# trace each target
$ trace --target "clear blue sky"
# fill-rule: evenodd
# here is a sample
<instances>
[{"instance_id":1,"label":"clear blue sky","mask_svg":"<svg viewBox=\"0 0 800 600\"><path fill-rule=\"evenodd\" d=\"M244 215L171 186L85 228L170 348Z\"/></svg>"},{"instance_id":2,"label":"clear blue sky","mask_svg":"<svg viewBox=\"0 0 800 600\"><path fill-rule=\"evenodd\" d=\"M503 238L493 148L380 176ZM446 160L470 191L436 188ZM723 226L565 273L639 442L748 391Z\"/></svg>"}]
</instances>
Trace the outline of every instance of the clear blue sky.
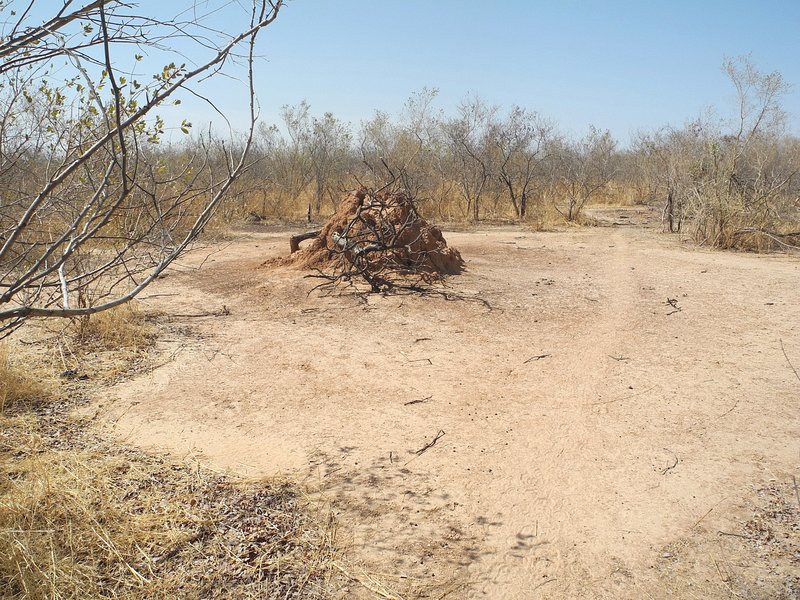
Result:
<instances>
[{"instance_id":1,"label":"clear blue sky","mask_svg":"<svg viewBox=\"0 0 800 600\"><path fill-rule=\"evenodd\" d=\"M426 86L440 89L437 105L449 114L463 96L474 92L490 102L506 106L516 103L554 119L565 132L582 133L590 124L609 129L624 142L635 129L682 123L712 104L723 110L732 105L732 89L719 68L725 56L748 54L762 71L780 71L793 87L784 104L796 133L800 128L800 0L549 0L495 0L289 0L280 16L262 39L258 89L265 119L276 120L279 106L307 100L315 113L329 111L356 124L379 108L395 115L410 94Z\"/></svg>"}]
</instances>

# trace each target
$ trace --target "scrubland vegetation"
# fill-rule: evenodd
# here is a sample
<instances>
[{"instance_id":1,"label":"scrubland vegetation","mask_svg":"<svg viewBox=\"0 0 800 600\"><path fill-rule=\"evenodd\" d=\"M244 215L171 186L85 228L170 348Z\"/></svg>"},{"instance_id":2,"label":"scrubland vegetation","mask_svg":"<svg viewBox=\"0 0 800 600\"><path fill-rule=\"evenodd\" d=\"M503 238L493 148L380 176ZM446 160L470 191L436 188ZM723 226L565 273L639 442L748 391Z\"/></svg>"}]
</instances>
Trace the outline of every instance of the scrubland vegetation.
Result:
<instances>
[{"instance_id":1,"label":"scrubland vegetation","mask_svg":"<svg viewBox=\"0 0 800 600\"><path fill-rule=\"evenodd\" d=\"M607 131L592 128L580 139L571 139L558 132L557 124L542 115L517 105L504 110L475 97L462 101L453 117L435 110L436 90L425 90L410 97L397 120L380 111L355 127L328 113L316 117L306 102L282 109L282 122L269 126L261 123L254 145L254 165L238 183L233 198L224 208L225 219L320 219L331 213L345 190L363 185L374 186L398 176L426 216L440 222L513 220L541 228L560 222L580 222L583 208L592 203L623 205L646 204L661 207L665 231L683 233L698 243L714 247L765 251L797 247L800 233L800 142L787 132L781 98L787 87L779 73L760 74L746 58L724 62L739 105L718 109L734 116L727 118L712 110L702 118L691 119L682 127L666 127L636 134L626 148Z\"/></svg>"},{"instance_id":2,"label":"scrubland vegetation","mask_svg":"<svg viewBox=\"0 0 800 600\"><path fill-rule=\"evenodd\" d=\"M155 110L181 101L172 96L208 73L219 74L234 61L251 64L257 34L275 20L282 2L257 2L239 14L241 30L231 35L208 28L199 10L215 14L214 6L163 17L135 13L136 7L105 0L79 4L68 1L57 7L1 2L0 85L0 337L8 337L32 316L66 318L33 325L0 346L0 593L4 598L215 597L316 597L331 568L332 531L328 523L313 516L297 486L285 481L244 482L121 446L90 432L90 420L72 414L93 385L101 387L143 365L157 329L129 302L197 238L234 181L248 167L246 133L237 151L220 153L221 142L201 136L177 149L160 144L167 126ZM134 73L145 52L165 60L155 75ZM193 67L173 62L190 41L195 44ZM252 87L245 85L243 98L255 120ZM178 34L184 47L169 47L163 42ZM175 127L188 135L192 124L184 119Z\"/></svg>"},{"instance_id":3,"label":"scrubland vegetation","mask_svg":"<svg viewBox=\"0 0 800 600\"><path fill-rule=\"evenodd\" d=\"M15 339L0 350L0 587L11 598L231 596L283 597L320 595L333 567L332 525L306 509L300 490L288 482L244 483L113 444L87 431L86 423L68 415L83 395L73 363L93 368L87 352L124 353L129 364L148 350L157 331L129 302L200 238L242 221L322 221L334 212L345 191L363 187L374 190L391 180L404 189L427 219L441 223L516 222L535 229L584 222L584 209L593 204L658 206L663 212L663 229L708 247L763 251L800 249L800 140L788 133L781 101L787 85L778 73L761 73L745 58L724 63L739 104L675 125L637 134L627 145L599 126L574 139L561 133L556 122L534 111L535 99L519 98L520 106L498 107L476 97L467 98L450 114L437 109L435 89L412 94L397 118L380 111L357 125L329 113L318 114L304 101L283 108L280 123L259 123L251 78L256 35L276 18L282 2L254 2L238 34L220 37L187 18L162 20L116 12L118 4L99 1L73 13L66 10L37 27L0 2L3 26L0 96L0 337L9 336L34 316L72 319L56 332L42 330L26 351ZM166 124L158 112L180 103L179 93L234 62L243 70L250 127L225 139L216 131L197 132L185 118ZM170 59L164 45L176 32L206 52L190 67ZM139 45L166 61L155 74L135 76Z\"/></svg>"}]
</instances>

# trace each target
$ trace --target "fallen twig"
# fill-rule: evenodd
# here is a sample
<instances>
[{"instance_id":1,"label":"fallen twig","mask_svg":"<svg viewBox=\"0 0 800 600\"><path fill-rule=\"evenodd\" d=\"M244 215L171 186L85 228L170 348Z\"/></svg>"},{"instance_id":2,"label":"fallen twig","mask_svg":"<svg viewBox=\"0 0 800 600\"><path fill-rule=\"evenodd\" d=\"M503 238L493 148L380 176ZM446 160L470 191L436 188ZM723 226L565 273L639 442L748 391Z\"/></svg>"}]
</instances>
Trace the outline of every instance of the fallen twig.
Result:
<instances>
[{"instance_id":1,"label":"fallen twig","mask_svg":"<svg viewBox=\"0 0 800 600\"><path fill-rule=\"evenodd\" d=\"M343 469L342 465L327 472L322 476L324 477L328 477L342 470Z\"/></svg>"},{"instance_id":2,"label":"fallen twig","mask_svg":"<svg viewBox=\"0 0 800 600\"><path fill-rule=\"evenodd\" d=\"M427 337L422 337L414 340L414 343L417 343L423 341L429 341L433 338Z\"/></svg>"},{"instance_id":3,"label":"fallen twig","mask_svg":"<svg viewBox=\"0 0 800 600\"><path fill-rule=\"evenodd\" d=\"M682 309L677 303L677 299L675 299L667 298L666 303L667 305L671 306L674 310L666 314L668 316L682 311Z\"/></svg>"},{"instance_id":4,"label":"fallen twig","mask_svg":"<svg viewBox=\"0 0 800 600\"><path fill-rule=\"evenodd\" d=\"M223 304L222 308L215 311L208 311L200 313L174 314L168 315L176 318L191 318L212 317L229 316L231 313L229 309Z\"/></svg>"},{"instance_id":5,"label":"fallen twig","mask_svg":"<svg viewBox=\"0 0 800 600\"><path fill-rule=\"evenodd\" d=\"M746 535L729 532L722 531L718 531L718 534L721 535L742 538L748 540L752 540L753 538L749 536Z\"/></svg>"},{"instance_id":6,"label":"fallen twig","mask_svg":"<svg viewBox=\"0 0 800 600\"><path fill-rule=\"evenodd\" d=\"M674 460L673 464L670 465L663 469L661 472L662 475L666 475L669 471L673 470L678 464L679 460L676 454L670 450L666 448L664 448L664 450L673 454L674 456Z\"/></svg>"},{"instance_id":7,"label":"fallen twig","mask_svg":"<svg viewBox=\"0 0 800 600\"><path fill-rule=\"evenodd\" d=\"M718 417L721 418L728 415L729 414L736 408L738 404L740 399L738 398L737 398L733 405L725 412Z\"/></svg>"},{"instance_id":8,"label":"fallen twig","mask_svg":"<svg viewBox=\"0 0 800 600\"><path fill-rule=\"evenodd\" d=\"M404 406L407 406L420 403L424 403L432 398L432 395L426 397L409 401L404 403Z\"/></svg>"},{"instance_id":9,"label":"fallen twig","mask_svg":"<svg viewBox=\"0 0 800 600\"><path fill-rule=\"evenodd\" d=\"M429 366L430 365L433 365L432 360L429 358L423 358L421 359L410 359L407 361L411 363L420 362L427 362Z\"/></svg>"},{"instance_id":10,"label":"fallen twig","mask_svg":"<svg viewBox=\"0 0 800 600\"><path fill-rule=\"evenodd\" d=\"M557 581L557 579L556 578L552 578L544 581L545 582L540 583L534 587L532 591L540 588L550 583Z\"/></svg>"},{"instance_id":11,"label":"fallen twig","mask_svg":"<svg viewBox=\"0 0 800 600\"><path fill-rule=\"evenodd\" d=\"M549 354L541 354L543 355L538 355L530 357L529 359L525 360L523 364L527 364L535 360L537 361L552 356Z\"/></svg>"},{"instance_id":12,"label":"fallen twig","mask_svg":"<svg viewBox=\"0 0 800 600\"><path fill-rule=\"evenodd\" d=\"M629 360L631 359L629 357L619 356L619 357L611 355L608 355L608 357L614 360L619 362L623 362Z\"/></svg>"},{"instance_id":13,"label":"fallen twig","mask_svg":"<svg viewBox=\"0 0 800 600\"><path fill-rule=\"evenodd\" d=\"M800 380L800 375L790 360L786 352L782 339L779 339L782 351L785 357L787 362L797 378Z\"/></svg>"},{"instance_id":14,"label":"fallen twig","mask_svg":"<svg viewBox=\"0 0 800 600\"><path fill-rule=\"evenodd\" d=\"M714 505L695 522L691 529L693 529L699 525L705 518L707 516L711 513L716 506L717 505Z\"/></svg>"},{"instance_id":15,"label":"fallen twig","mask_svg":"<svg viewBox=\"0 0 800 600\"><path fill-rule=\"evenodd\" d=\"M755 228L746 228L734 232L734 235L750 234L757 233L767 237L781 246L787 248L798 250L800 246L795 245L784 242L781 238L794 238L800 236L800 232L793 232L783 233L771 232Z\"/></svg>"},{"instance_id":16,"label":"fallen twig","mask_svg":"<svg viewBox=\"0 0 800 600\"><path fill-rule=\"evenodd\" d=\"M433 365L431 358L425 358L413 359L409 358L408 354L402 351L400 353L405 359L409 363L423 363L427 362L428 365Z\"/></svg>"},{"instance_id":17,"label":"fallen twig","mask_svg":"<svg viewBox=\"0 0 800 600\"><path fill-rule=\"evenodd\" d=\"M603 401L594 402L589 405L593 406L607 404L616 402L632 398L646 393L654 389L657 386L653 386L642 391L622 397L609 400Z\"/></svg>"},{"instance_id":18,"label":"fallen twig","mask_svg":"<svg viewBox=\"0 0 800 600\"><path fill-rule=\"evenodd\" d=\"M417 456L421 455L436 444L439 439L445 435L445 433L443 430L439 430L434 438L424 446L418 450L414 451Z\"/></svg>"}]
</instances>

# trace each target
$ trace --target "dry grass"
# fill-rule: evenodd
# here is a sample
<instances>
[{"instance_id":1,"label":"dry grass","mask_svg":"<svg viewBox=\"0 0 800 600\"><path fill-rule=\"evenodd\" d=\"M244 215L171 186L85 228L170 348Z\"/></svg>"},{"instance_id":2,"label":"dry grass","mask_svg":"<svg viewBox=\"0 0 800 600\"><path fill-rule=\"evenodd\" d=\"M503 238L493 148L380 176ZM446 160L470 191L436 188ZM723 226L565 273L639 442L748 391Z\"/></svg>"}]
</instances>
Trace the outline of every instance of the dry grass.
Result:
<instances>
[{"instance_id":1,"label":"dry grass","mask_svg":"<svg viewBox=\"0 0 800 600\"><path fill-rule=\"evenodd\" d=\"M91 433L89 423L75 420L65 412L76 401L58 398L58 388L40 383L24 366L43 362L41 353L23 357L19 348L0 347L0 386L5 410L0 413L0 589L4 598L238 598L328 598L334 558L334 529L329 518L311 505L296 485L279 479L246 482L116 444ZM149 340L139 314L128 310L82 324L75 337L100 347L135 348ZM71 380L68 388L75 394L77 381Z\"/></svg>"},{"instance_id":2,"label":"dry grass","mask_svg":"<svg viewBox=\"0 0 800 600\"><path fill-rule=\"evenodd\" d=\"M29 404L46 400L50 397L51 391L44 378L31 368L30 364L23 366L23 361L20 356L18 349L10 347L9 343L1 343L0 348L0 415L7 410L18 408L23 404Z\"/></svg>"},{"instance_id":3,"label":"dry grass","mask_svg":"<svg viewBox=\"0 0 800 600\"><path fill-rule=\"evenodd\" d=\"M73 322L75 340L81 348L95 350L120 350L135 351L143 349L152 343L154 336L154 329L146 320L144 315L134 301L75 321Z\"/></svg>"},{"instance_id":4,"label":"dry grass","mask_svg":"<svg viewBox=\"0 0 800 600\"><path fill-rule=\"evenodd\" d=\"M32 418L5 419L1 451L0 486L0 586L10 598L117 598L234 597L284 598L297 594L308 598L323 597L333 551L332 528L315 520L292 484L279 481L243 484L209 472L180 465L127 448L115 447L71 428L69 441L63 440L63 423L44 424Z\"/></svg>"}]
</instances>

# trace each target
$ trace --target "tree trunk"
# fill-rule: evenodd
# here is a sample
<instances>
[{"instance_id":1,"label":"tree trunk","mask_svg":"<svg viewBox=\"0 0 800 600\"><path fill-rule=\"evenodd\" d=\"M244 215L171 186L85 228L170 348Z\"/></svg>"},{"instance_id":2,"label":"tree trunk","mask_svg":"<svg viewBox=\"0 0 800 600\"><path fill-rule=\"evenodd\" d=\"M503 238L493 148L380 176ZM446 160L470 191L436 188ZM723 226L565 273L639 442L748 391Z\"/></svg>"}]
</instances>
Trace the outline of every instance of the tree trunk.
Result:
<instances>
[{"instance_id":1,"label":"tree trunk","mask_svg":"<svg viewBox=\"0 0 800 600\"><path fill-rule=\"evenodd\" d=\"M668 193L665 209L666 214L668 222L669 232L674 234L674 205L673 192L671 188Z\"/></svg>"}]
</instances>

